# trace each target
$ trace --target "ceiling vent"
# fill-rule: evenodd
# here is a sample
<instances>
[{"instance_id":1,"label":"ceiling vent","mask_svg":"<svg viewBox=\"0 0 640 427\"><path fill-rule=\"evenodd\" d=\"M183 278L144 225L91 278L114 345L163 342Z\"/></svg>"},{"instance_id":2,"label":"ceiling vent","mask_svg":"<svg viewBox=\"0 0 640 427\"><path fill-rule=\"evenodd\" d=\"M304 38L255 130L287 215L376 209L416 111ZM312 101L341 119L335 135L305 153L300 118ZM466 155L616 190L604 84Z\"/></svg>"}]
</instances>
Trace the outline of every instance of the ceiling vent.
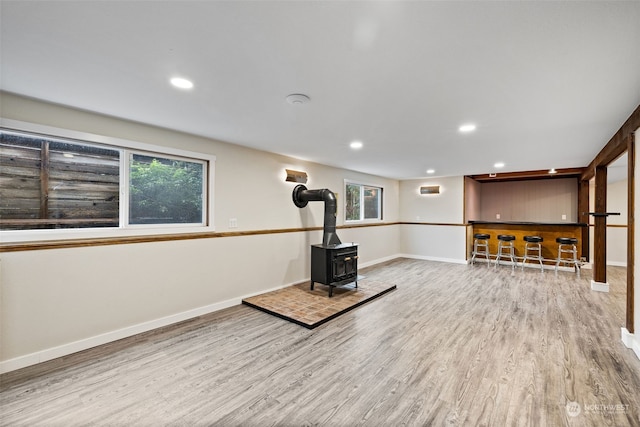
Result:
<instances>
[{"instance_id":1,"label":"ceiling vent","mask_svg":"<svg viewBox=\"0 0 640 427\"><path fill-rule=\"evenodd\" d=\"M310 99L307 95L301 94L291 94L286 97L287 102L293 105L299 105L307 103L311 100Z\"/></svg>"}]
</instances>

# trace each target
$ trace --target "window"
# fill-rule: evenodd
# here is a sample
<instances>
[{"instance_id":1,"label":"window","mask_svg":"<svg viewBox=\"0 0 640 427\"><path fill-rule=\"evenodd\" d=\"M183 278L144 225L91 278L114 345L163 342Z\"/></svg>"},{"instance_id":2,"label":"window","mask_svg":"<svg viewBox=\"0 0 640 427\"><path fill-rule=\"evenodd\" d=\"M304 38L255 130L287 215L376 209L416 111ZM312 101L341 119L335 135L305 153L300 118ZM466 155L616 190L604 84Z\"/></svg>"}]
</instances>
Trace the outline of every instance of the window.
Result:
<instances>
[{"instance_id":1,"label":"window","mask_svg":"<svg viewBox=\"0 0 640 427\"><path fill-rule=\"evenodd\" d=\"M205 170L203 162L181 160L162 157L137 154L131 154L129 160L129 224L165 224L188 223L203 223L204 189L204 174Z\"/></svg>"},{"instance_id":2,"label":"window","mask_svg":"<svg viewBox=\"0 0 640 427\"><path fill-rule=\"evenodd\" d=\"M115 229L186 225L205 227L209 224L210 210L208 192L214 156L186 157L178 154L196 154L167 149L172 153L155 152L141 149L150 147L143 144L131 143L134 147L109 145L26 132L1 129L0 134L0 230L84 229Z\"/></svg>"},{"instance_id":3,"label":"window","mask_svg":"<svg viewBox=\"0 0 640 427\"><path fill-rule=\"evenodd\" d=\"M383 188L347 182L345 185L345 221L352 221L377 220L382 220L382 206Z\"/></svg>"}]
</instances>

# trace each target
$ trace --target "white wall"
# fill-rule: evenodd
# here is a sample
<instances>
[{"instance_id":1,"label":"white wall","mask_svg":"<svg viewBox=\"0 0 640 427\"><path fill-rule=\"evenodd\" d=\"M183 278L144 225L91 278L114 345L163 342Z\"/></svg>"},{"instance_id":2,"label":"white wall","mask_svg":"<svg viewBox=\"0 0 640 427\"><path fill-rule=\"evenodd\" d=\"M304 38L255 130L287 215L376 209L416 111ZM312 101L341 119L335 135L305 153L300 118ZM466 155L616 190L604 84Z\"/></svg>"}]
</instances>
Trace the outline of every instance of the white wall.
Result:
<instances>
[{"instance_id":1,"label":"white wall","mask_svg":"<svg viewBox=\"0 0 640 427\"><path fill-rule=\"evenodd\" d=\"M464 202L464 176L453 177L431 178L419 180L408 180L400 182L400 220L404 222L411 222L457 224L463 224ZM420 195L420 186L433 186L440 185L440 194Z\"/></svg>"},{"instance_id":2,"label":"white wall","mask_svg":"<svg viewBox=\"0 0 640 427\"><path fill-rule=\"evenodd\" d=\"M627 266L627 191L627 181L623 180L607 184L607 212L620 212L619 216L611 216L607 217L607 246L606 261L607 265L620 266ZM591 179L589 189L589 212L595 211L595 179ZM590 225L589 230L590 236L590 259L593 263L594 255L594 217L589 217Z\"/></svg>"},{"instance_id":3,"label":"white wall","mask_svg":"<svg viewBox=\"0 0 640 427\"><path fill-rule=\"evenodd\" d=\"M418 180L409 180L400 182L400 221L415 223L402 225L400 237L401 250L406 256L439 261L466 263L466 228L464 224L464 177L447 177ZM440 185L440 194L421 195L419 190L421 186L431 186Z\"/></svg>"},{"instance_id":4,"label":"white wall","mask_svg":"<svg viewBox=\"0 0 640 427\"><path fill-rule=\"evenodd\" d=\"M416 258L436 261L456 263L466 263L466 227L458 226L428 225L420 225L408 224L402 226L400 237L402 250L405 257Z\"/></svg>"},{"instance_id":5,"label":"white wall","mask_svg":"<svg viewBox=\"0 0 640 427\"><path fill-rule=\"evenodd\" d=\"M309 279L310 244L322 242L321 231L313 231L161 242L0 253L1 268L0 371L8 371L236 304L244 297ZM399 218L399 185L397 181L321 165L240 147L204 138L62 107L2 93L0 108L4 118L164 146L216 155L214 218L217 232L229 231L228 220L237 217L238 228L232 231L323 227L323 203L310 203L305 209L297 209L290 198L294 184L284 182L284 168L305 170L309 175L308 188L328 188L339 193L338 225L343 223L342 203L344 179L384 186L384 222L396 223ZM397 256L400 252L399 225L352 228L337 231L343 241L354 241L360 243L360 265L366 265Z\"/></svg>"},{"instance_id":6,"label":"white wall","mask_svg":"<svg viewBox=\"0 0 640 427\"><path fill-rule=\"evenodd\" d=\"M607 264L619 266L627 266L627 198L627 180L623 180L612 183L607 186L607 212L619 212L621 216L609 216L607 219Z\"/></svg>"}]
</instances>

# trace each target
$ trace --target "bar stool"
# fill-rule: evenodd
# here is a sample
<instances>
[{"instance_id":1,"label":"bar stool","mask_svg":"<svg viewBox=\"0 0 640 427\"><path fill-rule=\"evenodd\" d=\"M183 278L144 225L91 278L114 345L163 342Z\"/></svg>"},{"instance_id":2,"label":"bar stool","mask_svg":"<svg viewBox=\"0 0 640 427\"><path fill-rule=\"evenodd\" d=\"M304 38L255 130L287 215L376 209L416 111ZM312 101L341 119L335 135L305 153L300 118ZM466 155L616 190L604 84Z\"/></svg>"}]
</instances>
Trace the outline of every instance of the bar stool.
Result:
<instances>
[{"instance_id":1,"label":"bar stool","mask_svg":"<svg viewBox=\"0 0 640 427\"><path fill-rule=\"evenodd\" d=\"M579 261L577 257L577 250L576 245L579 239L568 237L559 237L555 239L558 244L558 255L555 267L555 273L557 277L558 269L560 263L567 265L573 265L573 266L579 278L580 276L580 266Z\"/></svg>"},{"instance_id":2,"label":"bar stool","mask_svg":"<svg viewBox=\"0 0 640 427\"><path fill-rule=\"evenodd\" d=\"M535 260L539 261L542 273L544 273L543 259L542 255L541 246L541 242L543 242L543 238L539 236L524 236L523 239L526 243L524 249L524 257L522 263L522 269L524 272L524 267L527 259L531 260Z\"/></svg>"},{"instance_id":3,"label":"bar stool","mask_svg":"<svg viewBox=\"0 0 640 427\"><path fill-rule=\"evenodd\" d=\"M474 236L474 244L471 262L472 266L475 262L475 258L479 255L484 256L487 261L487 267L490 263L489 241L491 235L483 233L475 233Z\"/></svg>"},{"instance_id":4,"label":"bar stool","mask_svg":"<svg viewBox=\"0 0 640 427\"><path fill-rule=\"evenodd\" d=\"M512 272L514 271L516 264L514 252L514 247L513 242L515 239L515 235L498 235L497 237L499 241L497 255L496 253L495 269L498 266L501 258L509 258L512 263ZM505 249L508 252L504 253Z\"/></svg>"}]
</instances>

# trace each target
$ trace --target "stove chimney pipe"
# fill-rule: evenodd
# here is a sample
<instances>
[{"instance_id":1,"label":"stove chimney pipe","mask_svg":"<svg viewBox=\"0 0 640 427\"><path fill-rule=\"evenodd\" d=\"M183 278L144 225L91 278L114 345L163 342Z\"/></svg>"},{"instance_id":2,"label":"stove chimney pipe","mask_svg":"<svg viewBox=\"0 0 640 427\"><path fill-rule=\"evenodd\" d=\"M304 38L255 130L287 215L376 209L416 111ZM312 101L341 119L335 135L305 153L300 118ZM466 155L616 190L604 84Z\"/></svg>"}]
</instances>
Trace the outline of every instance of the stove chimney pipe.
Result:
<instances>
[{"instance_id":1,"label":"stove chimney pipe","mask_svg":"<svg viewBox=\"0 0 640 427\"><path fill-rule=\"evenodd\" d=\"M293 189L292 197L294 204L299 208L303 208L307 205L309 201L324 201L325 207L324 211L323 246L327 246L341 244L340 240L336 233L336 226L337 204L335 195L330 189L322 189L308 190L305 185L299 184Z\"/></svg>"}]
</instances>

